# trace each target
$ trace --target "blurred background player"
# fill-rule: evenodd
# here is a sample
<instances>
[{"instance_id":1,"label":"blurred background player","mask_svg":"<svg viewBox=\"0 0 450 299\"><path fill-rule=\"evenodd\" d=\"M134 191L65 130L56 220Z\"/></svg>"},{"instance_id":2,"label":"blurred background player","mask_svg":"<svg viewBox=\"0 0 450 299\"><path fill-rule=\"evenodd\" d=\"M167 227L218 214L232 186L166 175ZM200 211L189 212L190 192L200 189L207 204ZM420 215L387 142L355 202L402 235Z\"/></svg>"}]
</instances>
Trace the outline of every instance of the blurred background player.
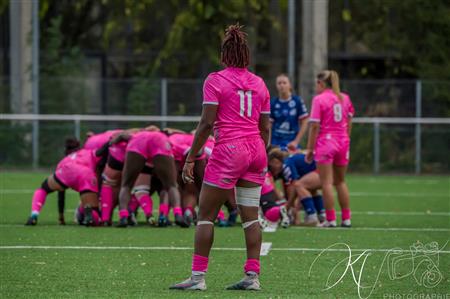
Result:
<instances>
[{"instance_id":1,"label":"blurred background player","mask_svg":"<svg viewBox=\"0 0 450 299\"><path fill-rule=\"evenodd\" d=\"M262 214L269 223L263 221L259 221L264 224L262 226L263 230L268 224L270 226L274 224L276 228L279 221L284 229L290 226L290 221L285 205L278 203L280 199L275 191L273 177L270 172L267 172L264 183L262 186L260 201L260 206Z\"/></svg>"},{"instance_id":2,"label":"blurred background player","mask_svg":"<svg viewBox=\"0 0 450 299\"><path fill-rule=\"evenodd\" d=\"M39 214L46 200L47 195L54 191L63 191L68 188L70 188L80 193L80 197L84 215L84 224L88 226L99 224L100 216L98 196L98 174L99 170L103 165L108 148L108 142L103 147L96 151L83 149L77 150L76 149L59 162L54 173L44 180L40 188L35 191L32 200L32 210L31 215L26 224L27 225L36 225Z\"/></svg>"},{"instance_id":3,"label":"blurred background player","mask_svg":"<svg viewBox=\"0 0 450 299\"><path fill-rule=\"evenodd\" d=\"M350 149L351 121L354 114L354 109L351 101L348 95L340 92L338 73L332 70L326 70L321 72L317 75L316 88L317 95L313 98L312 105L312 111L310 119L311 124L309 134L306 157L308 162L316 161L320 177L326 212L326 221L324 226L331 227L336 227L336 216L334 206L333 184L336 189L342 214L342 219L341 226L346 227L351 227L351 219L349 193L345 180L345 176L349 162L350 154Z\"/></svg>"},{"instance_id":4,"label":"blurred background player","mask_svg":"<svg viewBox=\"0 0 450 299\"><path fill-rule=\"evenodd\" d=\"M147 165L152 168L151 173L157 176L163 185L163 189L167 192L172 205L176 224L182 227L188 227L182 215L181 200L177 184L177 172L170 143L167 136L164 133L156 131L152 132L146 131L142 131L133 135L126 148L126 154L119 195L119 227L124 227L128 226L128 218L130 214L128 210L128 205L130 201L132 189L140 173ZM159 216L167 218L168 209Z\"/></svg>"},{"instance_id":5,"label":"blurred background player","mask_svg":"<svg viewBox=\"0 0 450 299\"><path fill-rule=\"evenodd\" d=\"M292 87L289 78L286 74L280 74L276 79L276 87L279 95L271 100L271 121L272 125L271 138L271 144L279 146L282 150L296 151L307 129L308 119L308 112L302 99L298 96L292 93Z\"/></svg>"},{"instance_id":6,"label":"blurred background player","mask_svg":"<svg viewBox=\"0 0 450 299\"><path fill-rule=\"evenodd\" d=\"M261 231L258 219L259 200L267 166L266 147L269 141L270 127L270 95L262 79L247 70L250 57L246 36L239 25L231 25L226 31L221 47L221 62L226 68L222 71L211 73L204 82L203 95L203 109L200 122L197 128L194 141L183 170L183 179L190 184L194 182L193 172L195 157L208 138L213 128L216 142L205 171L205 176L200 195L198 219L195 236L195 246L192 264L192 274L190 278L170 288L175 289L206 290L205 276L208 265L208 259L213 241L215 219L221 206L236 193L236 200L240 214L245 235L247 251L247 260L244 267L244 279L226 289L235 290L260 290L259 276L260 268Z\"/></svg>"},{"instance_id":7,"label":"blurred background player","mask_svg":"<svg viewBox=\"0 0 450 299\"><path fill-rule=\"evenodd\" d=\"M298 197L305 211L305 217L304 221L301 225L315 226L325 217L322 197L316 192L321 186L320 178L316 170L316 166L314 162L310 163L306 163L304 154L298 153L290 155L286 152L278 148L274 148L269 153L269 167L270 171L274 177L283 179L287 189L293 189L288 192L288 206L292 214L296 213L295 208L295 203Z\"/></svg>"}]
</instances>

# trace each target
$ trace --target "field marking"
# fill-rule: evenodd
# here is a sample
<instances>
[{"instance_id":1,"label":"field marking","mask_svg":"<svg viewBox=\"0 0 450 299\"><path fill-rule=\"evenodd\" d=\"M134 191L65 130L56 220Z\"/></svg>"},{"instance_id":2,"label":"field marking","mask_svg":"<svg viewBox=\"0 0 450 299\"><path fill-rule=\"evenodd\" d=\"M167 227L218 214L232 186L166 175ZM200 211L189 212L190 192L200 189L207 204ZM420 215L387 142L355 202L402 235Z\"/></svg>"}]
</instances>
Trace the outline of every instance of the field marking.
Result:
<instances>
[{"instance_id":1,"label":"field marking","mask_svg":"<svg viewBox=\"0 0 450 299\"><path fill-rule=\"evenodd\" d=\"M419 198L428 197L445 197L450 198L450 193L426 193L404 192L350 192L350 196L354 196L361 197L365 196L370 197L404 197ZM0 189L0 195L5 194L30 194L34 192L34 189Z\"/></svg>"},{"instance_id":2,"label":"field marking","mask_svg":"<svg viewBox=\"0 0 450 299\"><path fill-rule=\"evenodd\" d=\"M139 246L57 246L59 245L51 246L16 245L10 246L0 246L0 250L25 250L30 249L53 250L149 250L153 251L162 250L177 250L184 251L188 250L190 251L195 249L192 247L158 246L153 247ZM272 251L288 251L321 252L325 250L331 252L344 252L348 253L348 249L330 248L303 248L271 248ZM213 247L212 250L221 251L246 251L246 248L230 247ZM352 249L352 252L362 252L366 251L379 252L388 252L393 251L393 249L379 248L373 249ZM411 249L395 249L395 252L411 252ZM439 250L439 253L450 254L450 250Z\"/></svg>"},{"instance_id":3,"label":"field marking","mask_svg":"<svg viewBox=\"0 0 450 299\"><path fill-rule=\"evenodd\" d=\"M260 255L263 256L267 256L272 246L272 243L270 242L262 242L260 251Z\"/></svg>"},{"instance_id":4,"label":"field marking","mask_svg":"<svg viewBox=\"0 0 450 299\"><path fill-rule=\"evenodd\" d=\"M403 228L381 227L361 227L343 228L339 227L333 228L306 227L301 226L291 226L290 229L298 229L309 230L309 229L325 231L331 231L335 230L350 231L394 231L394 232L399 231L424 232L450 232L450 228ZM0 228L31 228L25 225L19 224L0 224ZM38 227L49 228L57 228L64 229L59 225L38 225ZM75 224L73 225L67 225L64 227L78 227L80 226ZM140 228L148 227L146 226L142 225L136 228L142 227Z\"/></svg>"}]
</instances>

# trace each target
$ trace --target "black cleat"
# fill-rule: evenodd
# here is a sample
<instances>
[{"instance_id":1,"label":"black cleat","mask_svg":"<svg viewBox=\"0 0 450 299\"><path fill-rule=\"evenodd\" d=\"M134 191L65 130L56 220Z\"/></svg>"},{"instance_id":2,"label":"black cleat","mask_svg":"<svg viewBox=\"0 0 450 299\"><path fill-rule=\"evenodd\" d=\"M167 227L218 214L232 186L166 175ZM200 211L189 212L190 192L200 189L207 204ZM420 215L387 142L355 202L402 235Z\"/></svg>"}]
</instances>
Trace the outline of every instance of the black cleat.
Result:
<instances>
[{"instance_id":1,"label":"black cleat","mask_svg":"<svg viewBox=\"0 0 450 299\"><path fill-rule=\"evenodd\" d=\"M122 217L121 219L120 217L119 223L117 225L118 228L126 228L128 225L128 217Z\"/></svg>"},{"instance_id":2,"label":"black cleat","mask_svg":"<svg viewBox=\"0 0 450 299\"><path fill-rule=\"evenodd\" d=\"M232 227L233 226L236 224L238 214L238 210L237 209L232 211L229 214L229 216L227 222L228 226Z\"/></svg>"},{"instance_id":3,"label":"black cleat","mask_svg":"<svg viewBox=\"0 0 450 299\"><path fill-rule=\"evenodd\" d=\"M25 224L25 225L30 226L35 226L37 223L37 216L33 215L34 216L30 216Z\"/></svg>"},{"instance_id":4,"label":"black cleat","mask_svg":"<svg viewBox=\"0 0 450 299\"><path fill-rule=\"evenodd\" d=\"M88 227L94 225L94 222L92 213L93 211L91 207L90 206L86 206L84 209L84 213L85 217L84 218L84 222L83 224Z\"/></svg>"},{"instance_id":5,"label":"black cleat","mask_svg":"<svg viewBox=\"0 0 450 299\"><path fill-rule=\"evenodd\" d=\"M185 222L185 220L183 216L179 215L175 215L175 221L176 225L177 225L183 228L188 228L189 226L189 224Z\"/></svg>"},{"instance_id":6,"label":"black cleat","mask_svg":"<svg viewBox=\"0 0 450 299\"><path fill-rule=\"evenodd\" d=\"M160 214L158 221L158 226L161 227L167 227L169 225L169 221L167 217L168 216L166 216L162 214Z\"/></svg>"}]
</instances>

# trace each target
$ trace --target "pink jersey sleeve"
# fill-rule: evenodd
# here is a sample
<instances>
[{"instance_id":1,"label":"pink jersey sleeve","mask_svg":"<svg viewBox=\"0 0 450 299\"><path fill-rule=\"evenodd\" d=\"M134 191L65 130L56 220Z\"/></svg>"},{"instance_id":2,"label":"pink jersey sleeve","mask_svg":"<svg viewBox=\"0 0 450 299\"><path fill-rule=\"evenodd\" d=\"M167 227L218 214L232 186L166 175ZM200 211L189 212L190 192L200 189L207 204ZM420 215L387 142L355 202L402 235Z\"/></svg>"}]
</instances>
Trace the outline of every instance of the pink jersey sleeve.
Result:
<instances>
[{"instance_id":1,"label":"pink jersey sleeve","mask_svg":"<svg viewBox=\"0 0 450 299\"><path fill-rule=\"evenodd\" d=\"M320 122L321 120L321 111L320 102L320 98L316 97L314 97L312 103L311 113L309 121L316 122Z\"/></svg>"},{"instance_id":2,"label":"pink jersey sleeve","mask_svg":"<svg viewBox=\"0 0 450 299\"><path fill-rule=\"evenodd\" d=\"M270 94L267 88L267 87L264 86L266 91L266 94L264 99L263 100L261 112L263 114L270 114Z\"/></svg>"},{"instance_id":3,"label":"pink jersey sleeve","mask_svg":"<svg viewBox=\"0 0 450 299\"><path fill-rule=\"evenodd\" d=\"M216 78L215 74L210 74L205 81L203 87L203 104L210 104L217 105L219 104L220 94L220 83Z\"/></svg>"}]
</instances>

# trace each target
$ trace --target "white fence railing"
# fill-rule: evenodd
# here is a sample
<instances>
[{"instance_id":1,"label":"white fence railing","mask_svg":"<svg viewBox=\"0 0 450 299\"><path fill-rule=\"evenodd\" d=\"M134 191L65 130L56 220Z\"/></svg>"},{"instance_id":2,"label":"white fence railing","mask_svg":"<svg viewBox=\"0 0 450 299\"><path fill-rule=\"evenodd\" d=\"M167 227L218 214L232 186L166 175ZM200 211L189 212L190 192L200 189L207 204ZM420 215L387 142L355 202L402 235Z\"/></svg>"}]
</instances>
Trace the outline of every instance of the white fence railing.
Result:
<instances>
[{"instance_id":1,"label":"white fence railing","mask_svg":"<svg viewBox=\"0 0 450 299\"><path fill-rule=\"evenodd\" d=\"M95 121L102 122L154 122L161 123L163 126L169 122L174 123L193 123L198 122L200 118L197 116L157 116L135 115L107 115L49 114L0 114L0 121L10 120L11 121L28 121L33 123L32 146L32 150L33 166L37 167L39 159L39 142L38 129L40 121L58 121L73 122L74 126L74 136L80 139L81 122L91 122ZM421 129L422 125L450 125L450 118L431 118L409 117L402 118L388 117L355 117L352 122L359 124L373 124L373 173L380 173L380 125L387 124L403 124L415 126L415 174L421 174L421 160L422 134Z\"/></svg>"}]
</instances>

